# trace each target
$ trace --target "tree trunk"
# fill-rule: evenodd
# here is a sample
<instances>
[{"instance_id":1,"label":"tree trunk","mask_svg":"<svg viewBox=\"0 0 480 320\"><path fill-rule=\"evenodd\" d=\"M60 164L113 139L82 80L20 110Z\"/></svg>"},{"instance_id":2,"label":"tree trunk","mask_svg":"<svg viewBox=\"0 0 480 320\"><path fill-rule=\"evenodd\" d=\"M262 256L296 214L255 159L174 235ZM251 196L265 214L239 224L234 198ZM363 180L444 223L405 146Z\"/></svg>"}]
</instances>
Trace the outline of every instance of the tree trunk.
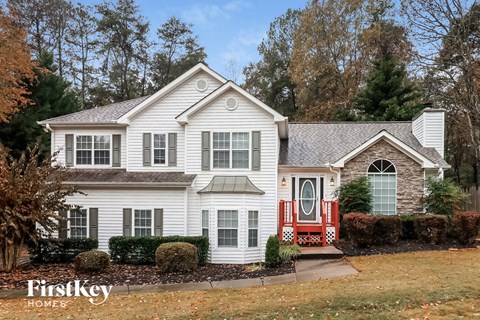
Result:
<instances>
[{"instance_id":1,"label":"tree trunk","mask_svg":"<svg viewBox=\"0 0 480 320\"><path fill-rule=\"evenodd\" d=\"M0 260L1 262L0 267L0 271L7 272L11 272L15 270L17 266L18 261L22 248L23 244L23 240L19 243L15 243L11 244L6 241L4 241L0 251Z\"/></svg>"}]
</instances>

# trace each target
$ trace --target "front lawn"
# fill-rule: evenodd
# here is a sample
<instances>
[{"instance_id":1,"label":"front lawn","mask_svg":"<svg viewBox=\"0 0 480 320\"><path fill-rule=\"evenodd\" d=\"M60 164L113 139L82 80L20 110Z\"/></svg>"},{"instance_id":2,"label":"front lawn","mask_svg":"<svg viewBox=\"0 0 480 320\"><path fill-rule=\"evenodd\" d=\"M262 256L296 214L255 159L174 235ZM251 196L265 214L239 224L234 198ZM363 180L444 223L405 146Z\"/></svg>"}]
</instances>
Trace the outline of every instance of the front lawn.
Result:
<instances>
[{"instance_id":1,"label":"front lawn","mask_svg":"<svg viewBox=\"0 0 480 320\"><path fill-rule=\"evenodd\" d=\"M112 296L103 305L93 306L85 298L71 299L65 309L27 307L27 299L0 301L0 318L35 319L41 318L108 319L296 319L409 319L413 318L428 319L478 318L480 314L480 252L474 248L457 251L440 251L407 253L392 255L377 255L347 258L360 272L357 276L312 282L240 289L215 290L196 292L152 293Z\"/></svg>"}]
</instances>

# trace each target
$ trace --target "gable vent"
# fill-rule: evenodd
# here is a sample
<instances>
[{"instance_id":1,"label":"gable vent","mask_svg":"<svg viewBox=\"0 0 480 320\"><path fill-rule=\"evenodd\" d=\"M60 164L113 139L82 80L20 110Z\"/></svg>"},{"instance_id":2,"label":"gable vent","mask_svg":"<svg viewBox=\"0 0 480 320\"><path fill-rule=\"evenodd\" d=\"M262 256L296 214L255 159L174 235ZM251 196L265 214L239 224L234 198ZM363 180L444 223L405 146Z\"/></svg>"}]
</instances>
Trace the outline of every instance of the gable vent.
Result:
<instances>
[{"instance_id":1,"label":"gable vent","mask_svg":"<svg viewBox=\"0 0 480 320\"><path fill-rule=\"evenodd\" d=\"M237 99L233 98L227 98L225 102L225 106L227 110L232 111L233 111L237 108L238 104L238 103Z\"/></svg>"},{"instance_id":2,"label":"gable vent","mask_svg":"<svg viewBox=\"0 0 480 320\"><path fill-rule=\"evenodd\" d=\"M196 87L197 91L201 92L205 91L208 87L208 83L207 81L203 79L200 79L196 81Z\"/></svg>"}]
</instances>

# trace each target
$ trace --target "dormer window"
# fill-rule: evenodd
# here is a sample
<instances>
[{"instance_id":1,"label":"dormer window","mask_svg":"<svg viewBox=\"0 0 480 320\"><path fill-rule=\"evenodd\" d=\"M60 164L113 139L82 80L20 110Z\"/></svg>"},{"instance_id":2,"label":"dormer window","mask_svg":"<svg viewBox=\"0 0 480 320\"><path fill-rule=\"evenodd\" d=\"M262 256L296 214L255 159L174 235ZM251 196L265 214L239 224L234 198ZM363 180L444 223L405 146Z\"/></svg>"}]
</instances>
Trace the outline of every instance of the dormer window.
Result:
<instances>
[{"instance_id":1,"label":"dormer window","mask_svg":"<svg viewBox=\"0 0 480 320\"><path fill-rule=\"evenodd\" d=\"M80 135L76 137L76 165L110 165L110 148L111 150L110 136L106 135Z\"/></svg>"}]
</instances>

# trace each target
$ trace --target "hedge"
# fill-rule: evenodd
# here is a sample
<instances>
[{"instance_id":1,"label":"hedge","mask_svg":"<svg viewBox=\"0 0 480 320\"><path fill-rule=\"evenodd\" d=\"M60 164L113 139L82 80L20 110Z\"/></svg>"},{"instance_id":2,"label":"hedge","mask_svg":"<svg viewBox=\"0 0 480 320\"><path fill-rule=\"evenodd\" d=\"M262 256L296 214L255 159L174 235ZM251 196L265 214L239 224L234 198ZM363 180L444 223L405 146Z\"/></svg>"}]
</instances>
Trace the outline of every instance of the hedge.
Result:
<instances>
[{"instance_id":1,"label":"hedge","mask_svg":"<svg viewBox=\"0 0 480 320\"><path fill-rule=\"evenodd\" d=\"M82 252L98 249L98 240L88 238L84 239L66 238L58 239L60 238L40 238L29 250L31 260L35 262L58 263L62 263L71 262L76 256Z\"/></svg>"},{"instance_id":2,"label":"hedge","mask_svg":"<svg viewBox=\"0 0 480 320\"><path fill-rule=\"evenodd\" d=\"M93 250L84 252L77 255L74 260L74 266L76 271L96 273L105 271L110 265L110 257L106 252Z\"/></svg>"},{"instance_id":3,"label":"hedge","mask_svg":"<svg viewBox=\"0 0 480 320\"><path fill-rule=\"evenodd\" d=\"M373 243L374 236L373 238L375 223L378 220L375 216L363 213L349 213L343 216L343 222L345 226L345 230L348 237L352 243L358 247L364 247L369 245Z\"/></svg>"},{"instance_id":4,"label":"hedge","mask_svg":"<svg viewBox=\"0 0 480 320\"><path fill-rule=\"evenodd\" d=\"M198 248L192 244L184 242L171 242L162 244L158 247L155 253L156 265L161 273L183 273L193 271L197 269L199 263L198 260Z\"/></svg>"},{"instance_id":5,"label":"hedge","mask_svg":"<svg viewBox=\"0 0 480 320\"><path fill-rule=\"evenodd\" d=\"M476 240L477 236L479 232L480 222L480 212L456 212L454 216L454 226L456 230L456 234L458 238L458 240L461 244L470 245L474 244Z\"/></svg>"},{"instance_id":6,"label":"hedge","mask_svg":"<svg viewBox=\"0 0 480 320\"><path fill-rule=\"evenodd\" d=\"M373 243L378 245L389 244L396 244L399 240L402 233L402 222L398 216L383 215L375 216L376 220L374 225L373 238Z\"/></svg>"},{"instance_id":7,"label":"hedge","mask_svg":"<svg viewBox=\"0 0 480 320\"><path fill-rule=\"evenodd\" d=\"M399 216L402 224L402 230L401 239L404 240L415 240L417 239L417 235L415 231L415 226L414 222L417 216L408 214L409 215L401 215Z\"/></svg>"},{"instance_id":8,"label":"hedge","mask_svg":"<svg viewBox=\"0 0 480 320\"><path fill-rule=\"evenodd\" d=\"M443 215L424 215L420 216L417 216L414 221L415 229L418 239L426 243L430 243L439 244L445 242L447 234L447 227L448 225L447 216Z\"/></svg>"},{"instance_id":9,"label":"hedge","mask_svg":"<svg viewBox=\"0 0 480 320\"><path fill-rule=\"evenodd\" d=\"M198 251L198 259L200 265L206 265L208 257L209 241L208 237L200 236L177 236L155 237L134 237L117 236L109 238L109 247L111 259L116 263L133 264L155 264L155 253L157 249L161 244L175 242L184 242L192 244L196 246Z\"/></svg>"}]
</instances>

